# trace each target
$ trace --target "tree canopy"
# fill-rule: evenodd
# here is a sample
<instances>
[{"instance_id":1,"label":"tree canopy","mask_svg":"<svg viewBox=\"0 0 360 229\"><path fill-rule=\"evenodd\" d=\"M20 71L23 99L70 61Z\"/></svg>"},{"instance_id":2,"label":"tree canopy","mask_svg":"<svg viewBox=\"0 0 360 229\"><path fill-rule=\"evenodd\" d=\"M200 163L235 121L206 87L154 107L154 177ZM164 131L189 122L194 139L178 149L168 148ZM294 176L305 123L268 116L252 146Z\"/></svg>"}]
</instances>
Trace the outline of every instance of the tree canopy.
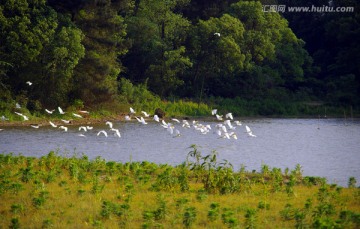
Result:
<instances>
[{"instance_id":1,"label":"tree canopy","mask_svg":"<svg viewBox=\"0 0 360 229\"><path fill-rule=\"evenodd\" d=\"M36 0L0 0L0 90L3 101L22 98L23 104L34 110L42 106L70 105L78 99L91 108L105 102L122 101L123 84L142 85L150 91L164 99L171 97L197 99L212 97L234 98L239 97L250 100L271 98L278 100L322 100L334 104L359 106L360 80L360 61L358 41L360 37L359 12L345 13L292 13L264 12L262 1L209 0L78 0L74 1ZM341 1L342 6L352 6L358 9L359 5L355 0ZM278 1L278 4L301 6L301 1ZM314 1L313 5L330 4L326 1ZM33 82L33 86L28 88L27 81Z\"/></svg>"}]
</instances>

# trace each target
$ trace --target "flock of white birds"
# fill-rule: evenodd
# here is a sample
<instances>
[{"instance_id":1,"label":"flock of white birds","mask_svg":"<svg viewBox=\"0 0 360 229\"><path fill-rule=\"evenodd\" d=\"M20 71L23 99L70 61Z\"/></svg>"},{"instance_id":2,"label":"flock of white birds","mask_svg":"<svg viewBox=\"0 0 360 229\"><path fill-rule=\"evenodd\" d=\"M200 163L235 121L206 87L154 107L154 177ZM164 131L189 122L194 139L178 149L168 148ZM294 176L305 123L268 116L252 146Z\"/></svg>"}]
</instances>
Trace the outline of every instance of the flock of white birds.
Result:
<instances>
[{"instance_id":1,"label":"flock of white birds","mask_svg":"<svg viewBox=\"0 0 360 229\"><path fill-rule=\"evenodd\" d=\"M157 114L153 115L151 119L150 116L146 111L141 111L142 116L136 116L136 111L130 107L130 114L125 116L125 121L130 121L135 118L140 123L144 125L149 124L146 122L152 120L161 124L159 125L167 130L172 137L180 137L181 135L180 128L192 128L202 134L207 134L214 128L213 134L217 134L218 138L229 139L238 139L237 135L235 132L236 127L243 126L241 122L237 120L234 121L232 113L227 113L224 121L223 115L219 115L216 108L211 111L211 115L216 117L218 123L212 128L210 124L204 124L194 120L190 122L187 120L180 120L173 118L167 122L163 119L161 120ZM101 130L97 132L97 136L102 136L108 137L108 132L113 134L116 137L121 138L121 134L119 129L113 127L113 123L108 120L105 124L110 129L106 130ZM49 124L54 128L62 129L65 132L69 131L66 125L71 123L71 120L61 119L61 124L49 120ZM87 132L93 130L93 126L80 126L78 129L78 136L85 137ZM257 137L246 124L245 129L248 136L253 137ZM21 116L24 121L28 121L29 117L19 112L15 112L15 114ZM76 113L72 113L72 117L80 119L84 117ZM58 114L64 115L65 113L61 107L58 107ZM56 109L51 110L45 109L45 112L51 115ZM29 124L31 127L36 129L40 128L40 125ZM89 111L80 110L79 113L85 114L89 114ZM16 109L21 109L20 104L16 103L15 106ZM6 121L9 119L2 115L1 120ZM33 82L27 81L26 84L31 86ZM215 34L219 36L221 34ZM1 132L4 129L0 129Z\"/></svg>"},{"instance_id":2,"label":"flock of white birds","mask_svg":"<svg viewBox=\"0 0 360 229\"><path fill-rule=\"evenodd\" d=\"M212 132L218 136L218 138L229 139L238 139L235 129L240 126L242 126L241 122L237 120L233 120L233 116L232 113L228 113L224 116L217 113L217 109L212 110L211 115L215 117L218 123L212 126L210 124L202 123L196 120L191 121L172 118L167 121L158 117L156 114L152 116L145 111L141 111L142 116L137 116L135 110L130 107L130 113L125 116L125 121L138 120L136 121L146 126L150 120L151 121L159 123L162 128L166 129L171 136L176 137L180 137L181 135L180 129L183 128L193 129L204 135ZM116 137L121 138L121 134L119 129L115 128L112 122L106 120L105 125L108 129L99 130L96 135L108 137L110 132ZM60 121L49 121L49 124L54 128L58 128L65 132L67 132L72 120L60 119ZM81 126L77 128L79 132L77 135L81 137L86 137L86 132L93 130L93 126ZM253 133L249 126L245 125L245 133L251 137L257 137ZM22 117L24 121L29 120L29 117L19 112L14 113ZM72 113L72 117L80 119L84 117L76 113ZM50 115L54 113L56 109L52 110L45 109L45 112ZM37 129L42 125L36 124L30 124L30 127ZM59 114L64 115L65 113L61 107L57 108ZM89 111L80 110L79 113L85 114L89 114ZM1 120L4 121L9 120L2 115ZM21 108L20 104L16 104L17 109Z\"/></svg>"}]
</instances>

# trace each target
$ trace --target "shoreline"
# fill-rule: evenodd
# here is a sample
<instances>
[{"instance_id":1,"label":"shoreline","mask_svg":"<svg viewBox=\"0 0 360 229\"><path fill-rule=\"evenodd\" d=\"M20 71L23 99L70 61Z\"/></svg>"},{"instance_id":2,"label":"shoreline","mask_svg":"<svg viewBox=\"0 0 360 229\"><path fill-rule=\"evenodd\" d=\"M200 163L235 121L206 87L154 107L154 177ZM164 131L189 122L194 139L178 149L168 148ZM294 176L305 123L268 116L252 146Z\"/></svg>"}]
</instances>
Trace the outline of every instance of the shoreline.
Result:
<instances>
[{"instance_id":1,"label":"shoreline","mask_svg":"<svg viewBox=\"0 0 360 229\"><path fill-rule=\"evenodd\" d=\"M125 121L125 116L129 114L125 113L116 115L96 118L88 117L79 118L73 119L69 119L72 121L68 124L62 123L61 118L57 117L52 119L47 117L46 119L37 117L33 120L23 121L0 121L0 127L18 127L34 125L46 126L50 126L49 120L58 124L60 123L67 126L76 125L89 125L103 123L107 121ZM238 120L240 121L244 120L259 119L343 119L347 121L359 120L360 117L346 118L338 116L316 117L309 115L287 116L275 115L273 116L244 116L234 117L234 120ZM175 118L189 120L217 121L211 116L188 116L184 115L185 116L170 116L163 119L170 120L171 118ZM145 118L145 120L152 120L152 116L148 117L150 118ZM126 122L131 122L136 121L135 119Z\"/></svg>"}]
</instances>

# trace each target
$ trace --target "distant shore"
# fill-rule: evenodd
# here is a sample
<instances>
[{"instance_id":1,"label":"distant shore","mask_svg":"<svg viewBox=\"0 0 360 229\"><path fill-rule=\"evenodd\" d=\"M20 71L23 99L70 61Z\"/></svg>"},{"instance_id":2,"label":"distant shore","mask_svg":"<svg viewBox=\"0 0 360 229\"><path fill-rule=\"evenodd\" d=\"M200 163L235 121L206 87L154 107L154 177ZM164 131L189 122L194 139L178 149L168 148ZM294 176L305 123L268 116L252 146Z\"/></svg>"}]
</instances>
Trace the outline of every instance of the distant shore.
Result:
<instances>
[{"instance_id":1,"label":"distant shore","mask_svg":"<svg viewBox=\"0 0 360 229\"><path fill-rule=\"evenodd\" d=\"M41 118L37 117L32 120L24 121L0 121L0 127L17 127L35 125L46 126L50 126L49 120L56 124L60 124L68 126L75 125L90 125L104 123L107 121L125 121L125 116L129 114L124 113L122 114L100 117L87 117L70 119L70 123L67 124L63 123L59 117L53 118ZM234 117L234 120L240 120L238 121L253 119L344 119L344 117L334 116L321 117L317 117L306 115L301 115L297 116L256 116L250 117L246 116L242 117ZM211 116L195 116L197 117L189 116L181 116L175 118L181 119L192 120L215 121L217 120ZM354 118L347 117L346 120L359 120L360 117L352 117ZM175 117L165 117L164 120L170 120ZM152 116L150 116L145 120L152 120ZM130 122L136 120L134 117ZM63 118L68 119L69 118Z\"/></svg>"}]
</instances>

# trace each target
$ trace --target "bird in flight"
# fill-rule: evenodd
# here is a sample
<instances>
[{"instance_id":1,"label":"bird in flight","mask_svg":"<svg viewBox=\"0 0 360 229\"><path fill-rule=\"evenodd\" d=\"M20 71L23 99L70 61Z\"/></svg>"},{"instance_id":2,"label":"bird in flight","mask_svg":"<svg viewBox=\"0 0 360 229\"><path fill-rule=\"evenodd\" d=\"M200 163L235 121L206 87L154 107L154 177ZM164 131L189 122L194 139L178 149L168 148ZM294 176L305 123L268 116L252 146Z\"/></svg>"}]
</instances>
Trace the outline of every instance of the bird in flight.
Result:
<instances>
[{"instance_id":1,"label":"bird in flight","mask_svg":"<svg viewBox=\"0 0 360 229\"><path fill-rule=\"evenodd\" d=\"M65 113L60 106L59 108L58 106L58 110L60 114L65 114Z\"/></svg>"}]
</instances>

